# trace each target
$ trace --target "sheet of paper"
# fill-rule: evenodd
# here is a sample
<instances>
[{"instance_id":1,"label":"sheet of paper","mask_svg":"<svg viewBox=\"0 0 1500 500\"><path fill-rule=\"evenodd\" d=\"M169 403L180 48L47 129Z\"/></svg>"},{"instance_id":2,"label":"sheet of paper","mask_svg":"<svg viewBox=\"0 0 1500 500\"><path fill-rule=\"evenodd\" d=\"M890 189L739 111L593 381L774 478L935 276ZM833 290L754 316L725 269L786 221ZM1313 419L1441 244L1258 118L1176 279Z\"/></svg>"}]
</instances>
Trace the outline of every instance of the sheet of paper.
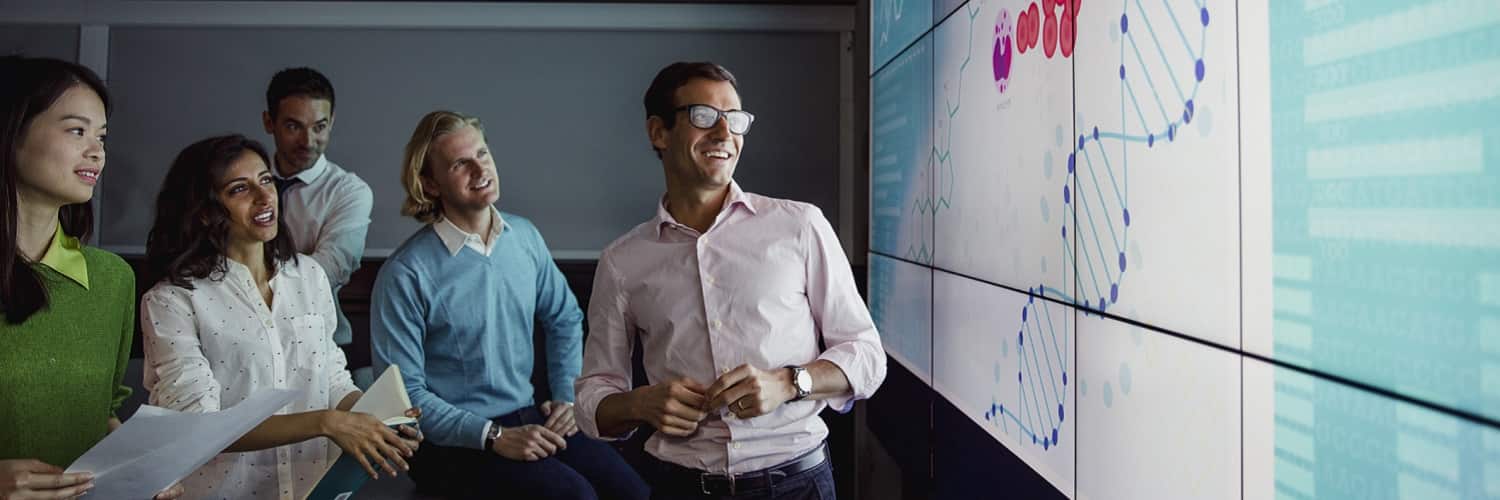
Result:
<instances>
[{"instance_id":1,"label":"sheet of paper","mask_svg":"<svg viewBox=\"0 0 1500 500\"><path fill-rule=\"evenodd\" d=\"M416 420L405 416L405 411L412 407L398 366L392 363L369 388L349 411L360 413L366 413L376 417L387 425L404 424L415 424Z\"/></svg>"},{"instance_id":2,"label":"sheet of paper","mask_svg":"<svg viewBox=\"0 0 1500 500\"><path fill-rule=\"evenodd\" d=\"M300 395L300 390L265 389L257 392L242 402L219 412L207 413L184 413L147 405L140 408L135 415L69 466L67 472L92 472L95 476L93 489L83 498L134 500L149 498L194 471L257 425Z\"/></svg>"}]
</instances>

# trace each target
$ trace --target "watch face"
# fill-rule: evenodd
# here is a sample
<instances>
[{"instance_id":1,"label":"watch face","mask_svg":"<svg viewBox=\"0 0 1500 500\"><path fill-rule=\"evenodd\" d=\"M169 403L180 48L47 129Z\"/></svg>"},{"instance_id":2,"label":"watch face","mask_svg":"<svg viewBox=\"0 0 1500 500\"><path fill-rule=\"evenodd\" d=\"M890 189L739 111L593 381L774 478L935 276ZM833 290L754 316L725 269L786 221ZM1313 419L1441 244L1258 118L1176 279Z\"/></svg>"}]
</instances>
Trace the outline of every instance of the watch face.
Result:
<instances>
[{"instance_id":1,"label":"watch face","mask_svg":"<svg viewBox=\"0 0 1500 500\"><path fill-rule=\"evenodd\" d=\"M797 370L797 375L795 383L799 392L810 393L812 388L812 381L811 374L805 370Z\"/></svg>"}]
</instances>

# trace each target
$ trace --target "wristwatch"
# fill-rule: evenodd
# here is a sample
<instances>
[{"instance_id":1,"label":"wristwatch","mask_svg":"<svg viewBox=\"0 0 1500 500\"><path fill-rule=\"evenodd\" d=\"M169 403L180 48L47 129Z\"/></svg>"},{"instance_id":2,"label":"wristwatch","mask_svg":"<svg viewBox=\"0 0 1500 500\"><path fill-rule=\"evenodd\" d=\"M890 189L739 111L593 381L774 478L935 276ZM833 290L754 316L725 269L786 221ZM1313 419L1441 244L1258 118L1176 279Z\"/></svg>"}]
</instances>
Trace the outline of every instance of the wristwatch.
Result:
<instances>
[{"instance_id":1,"label":"wristwatch","mask_svg":"<svg viewBox=\"0 0 1500 500\"><path fill-rule=\"evenodd\" d=\"M493 422L490 426L489 430L485 437L484 442L486 450L494 450L494 442L500 438L502 431L502 426L497 422Z\"/></svg>"},{"instance_id":2,"label":"wristwatch","mask_svg":"<svg viewBox=\"0 0 1500 500\"><path fill-rule=\"evenodd\" d=\"M785 368L791 369L793 384L797 394L789 401L800 401L806 398L811 394L813 387L813 383L811 375L806 369L800 366L789 365Z\"/></svg>"}]
</instances>

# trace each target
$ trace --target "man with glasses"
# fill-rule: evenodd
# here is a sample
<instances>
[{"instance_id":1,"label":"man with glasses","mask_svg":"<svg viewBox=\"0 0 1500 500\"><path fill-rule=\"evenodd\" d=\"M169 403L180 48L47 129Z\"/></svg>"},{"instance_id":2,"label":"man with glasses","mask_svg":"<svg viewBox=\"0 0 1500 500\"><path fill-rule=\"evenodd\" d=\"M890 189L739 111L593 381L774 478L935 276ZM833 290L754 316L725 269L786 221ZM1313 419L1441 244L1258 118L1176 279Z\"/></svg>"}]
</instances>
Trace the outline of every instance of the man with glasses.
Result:
<instances>
[{"instance_id":1,"label":"man with glasses","mask_svg":"<svg viewBox=\"0 0 1500 500\"><path fill-rule=\"evenodd\" d=\"M885 357L874 324L857 291L847 259L830 224L816 206L744 192L732 177L754 116L742 109L735 78L720 65L705 62L671 64L658 73L645 95L647 137L662 163L667 187L655 217L631 230L603 250L594 283L582 375L577 380L577 422L584 433L604 439L621 439L643 424L657 429L644 447L657 461L651 475L653 498L834 498L833 481L825 440L828 430L817 414L828 405L847 412L855 400L868 398L885 378ZM637 336L644 347L643 359L650 386L631 388L631 353Z\"/></svg>"}]
</instances>

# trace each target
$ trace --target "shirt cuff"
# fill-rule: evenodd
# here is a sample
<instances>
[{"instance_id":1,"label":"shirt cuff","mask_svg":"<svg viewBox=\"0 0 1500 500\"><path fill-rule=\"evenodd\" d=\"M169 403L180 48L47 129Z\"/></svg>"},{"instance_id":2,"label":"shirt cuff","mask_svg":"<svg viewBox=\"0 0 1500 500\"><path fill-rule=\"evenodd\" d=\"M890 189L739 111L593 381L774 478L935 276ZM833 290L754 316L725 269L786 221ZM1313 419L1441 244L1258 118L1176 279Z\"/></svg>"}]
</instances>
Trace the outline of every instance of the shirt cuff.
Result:
<instances>
[{"instance_id":1,"label":"shirt cuff","mask_svg":"<svg viewBox=\"0 0 1500 500\"><path fill-rule=\"evenodd\" d=\"M483 439L491 422L474 414L465 412L460 420L456 433L449 436L447 441L454 444L443 444L447 446L459 446L468 447L469 443L473 443L473 449L484 450ZM469 437L478 435L478 441L469 441Z\"/></svg>"},{"instance_id":2,"label":"shirt cuff","mask_svg":"<svg viewBox=\"0 0 1500 500\"><path fill-rule=\"evenodd\" d=\"M625 441L629 439L634 435L638 428L634 428L619 436L589 436L598 441L607 442L614 442Z\"/></svg>"},{"instance_id":3,"label":"shirt cuff","mask_svg":"<svg viewBox=\"0 0 1500 500\"><path fill-rule=\"evenodd\" d=\"M827 398L823 400L829 407L841 414L847 413L853 409L854 402L859 399L866 399L868 395L861 395L861 389L868 386L864 381L858 378L859 373L852 365L858 361L852 356L844 355L848 353L829 351L818 358L831 362L841 370L849 382L850 391L845 394Z\"/></svg>"},{"instance_id":4,"label":"shirt cuff","mask_svg":"<svg viewBox=\"0 0 1500 500\"><path fill-rule=\"evenodd\" d=\"M555 384L551 387L552 395L551 400L564 402L577 405L577 400L573 382L565 384Z\"/></svg>"},{"instance_id":5,"label":"shirt cuff","mask_svg":"<svg viewBox=\"0 0 1500 500\"><path fill-rule=\"evenodd\" d=\"M586 435L598 441L610 442L627 440L635 433L635 429L631 429L621 436L605 436L599 431L596 413L599 405L606 397L624 392L616 388L584 387L580 386L575 404L575 420L580 430ZM613 388L616 392L607 392Z\"/></svg>"},{"instance_id":6,"label":"shirt cuff","mask_svg":"<svg viewBox=\"0 0 1500 500\"><path fill-rule=\"evenodd\" d=\"M479 449L484 450L486 449L485 444L493 423L492 421L486 421L484 425L483 429L480 435L480 442Z\"/></svg>"},{"instance_id":7,"label":"shirt cuff","mask_svg":"<svg viewBox=\"0 0 1500 500\"><path fill-rule=\"evenodd\" d=\"M349 394L360 391L360 388L351 381L347 386L335 388L333 393L336 397L330 401L329 408L337 408Z\"/></svg>"},{"instance_id":8,"label":"shirt cuff","mask_svg":"<svg viewBox=\"0 0 1500 500\"><path fill-rule=\"evenodd\" d=\"M848 394L825 399L824 402L831 408L840 414L845 414L852 410L855 400L854 396L852 394Z\"/></svg>"}]
</instances>

